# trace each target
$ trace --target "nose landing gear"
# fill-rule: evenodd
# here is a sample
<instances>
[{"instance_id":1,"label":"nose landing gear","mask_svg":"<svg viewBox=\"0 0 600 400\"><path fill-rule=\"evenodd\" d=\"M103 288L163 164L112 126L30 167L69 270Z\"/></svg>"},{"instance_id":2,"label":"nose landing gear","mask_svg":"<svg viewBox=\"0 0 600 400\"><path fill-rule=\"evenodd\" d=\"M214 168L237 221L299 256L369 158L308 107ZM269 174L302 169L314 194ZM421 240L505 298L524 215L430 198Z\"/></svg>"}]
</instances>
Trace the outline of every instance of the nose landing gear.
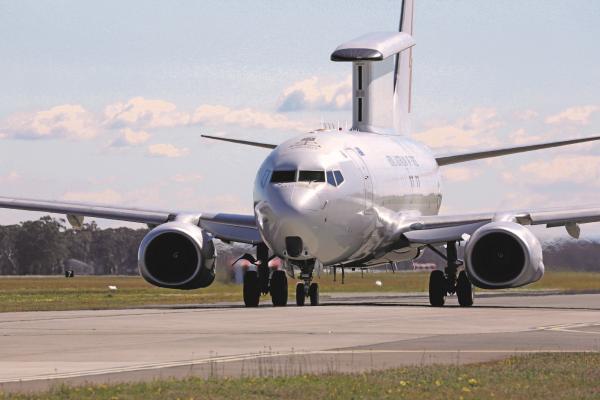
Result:
<instances>
[{"instance_id":1,"label":"nose landing gear","mask_svg":"<svg viewBox=\"0 0 600 400\"><path fill-rule=\"evenodd\" d=\"M431 306L440 307L445 304L445 299L447 295L456 293L458 300L460 306L465 307L472 306L474 301L472 285L465 271L458 272L459 267L463 265L462 261L458 259L457 252L457 241L447 242L447 251L445 255L432 246L427 246L434 252L447 261L447 265L444 271L436 270L431 272L429 283L429 298Z\"/></svg>"}]
</instances>

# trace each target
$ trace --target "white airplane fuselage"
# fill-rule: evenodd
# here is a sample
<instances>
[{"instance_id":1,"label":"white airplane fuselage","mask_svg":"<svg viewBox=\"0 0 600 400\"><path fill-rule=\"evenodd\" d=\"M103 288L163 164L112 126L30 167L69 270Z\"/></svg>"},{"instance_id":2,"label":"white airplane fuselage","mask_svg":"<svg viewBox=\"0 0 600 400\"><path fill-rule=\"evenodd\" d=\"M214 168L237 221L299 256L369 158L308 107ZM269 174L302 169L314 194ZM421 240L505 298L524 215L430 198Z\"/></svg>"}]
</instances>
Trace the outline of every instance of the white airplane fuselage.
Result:
<instances>
[{"instance_id":1,"label":"white airplane fuselage","mask_svg":"<svg viewBox=\"0 0 600 400\"><path fill-rule=\"evenodd\" d=\"M284 142L271 152L258 170L254 190L254 210L260 233L265 242L277 256L294 261L315 259L324 265L388 262L413 258L418 250L407 248L397 249L399 236L407 227L402 224L403 217L437 214L441 205L440 176L434 156L426 146L407 137L350 131L326 131L303 135Z\"/></svg>"}]
</instances>

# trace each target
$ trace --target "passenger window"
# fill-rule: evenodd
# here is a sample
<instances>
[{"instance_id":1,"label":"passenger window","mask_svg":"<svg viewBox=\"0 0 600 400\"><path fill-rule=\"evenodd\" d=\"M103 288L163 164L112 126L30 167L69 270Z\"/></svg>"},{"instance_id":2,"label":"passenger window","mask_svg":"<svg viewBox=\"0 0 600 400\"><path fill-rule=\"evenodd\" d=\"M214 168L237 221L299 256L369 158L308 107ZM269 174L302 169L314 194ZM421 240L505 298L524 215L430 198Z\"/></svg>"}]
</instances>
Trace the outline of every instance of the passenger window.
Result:
<instances>
[{"instance_id":1,"label":"passenger window","mask_svg":"<svg viewBox=\"0 0 600 400\"><path fill-rule=\"evenodd\" d=\"M271 178L271 183L284 183L295 182L296 180L296 171L294 170L288 170L280 171L282 170L278 171L273 171Z\"/></svg>"},{"instance_id":2,"label":"passenger window","mask_svg":"<svg viewBox=\"0 0 600 400\"><path fill-rule=\"evenodd\" d=\"M341 171L337 170L335 171L334 172L336 181L338 186L342 184L344 181L343 175L342 175Z\"/></svg>"},{"instance_id":3,"label":"passenger window","mask_svg":"<svg viewBox=\"0 0 600 400\"><path fill-rule=\"evenodd\" d=\"M300 171L299 174L299 181L304 182L325 182L325 172L323 171Z\"/></svg>"},{"instance_id":4,"label":"passenger window","mask_svg":"<svg viewBox=\"0 0 600 400\"><path fill-rule=\"evenodd\" d=\"M333 171L327 171L327 180L328 184L332 185L333 186L337 186L335 180Z\"/></svg>"}]
</instances>

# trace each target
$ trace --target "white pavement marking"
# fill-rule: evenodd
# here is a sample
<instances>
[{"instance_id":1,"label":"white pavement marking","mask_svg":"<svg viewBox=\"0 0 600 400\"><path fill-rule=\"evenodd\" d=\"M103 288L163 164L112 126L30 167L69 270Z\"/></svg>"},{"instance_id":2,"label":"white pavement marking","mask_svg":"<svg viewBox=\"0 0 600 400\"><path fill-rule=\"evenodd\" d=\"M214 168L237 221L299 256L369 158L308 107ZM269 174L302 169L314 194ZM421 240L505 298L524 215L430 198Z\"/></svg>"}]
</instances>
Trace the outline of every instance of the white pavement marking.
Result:
<instances>
[{"instance_id":1,"label":"white pavement marking","mask_svg":"<svg viewBox=\"0 0 600 400\"><path fill-rule=\"evenodd\" d=\"M579 330L577 329L595 327L597 326L600 327L600 322L597 323L586 323L564 324L547 326L537 328L540 330L552 331L565 332L587 334L600 335L600 331L593 331Z\"/></svg>"}]
</instances>

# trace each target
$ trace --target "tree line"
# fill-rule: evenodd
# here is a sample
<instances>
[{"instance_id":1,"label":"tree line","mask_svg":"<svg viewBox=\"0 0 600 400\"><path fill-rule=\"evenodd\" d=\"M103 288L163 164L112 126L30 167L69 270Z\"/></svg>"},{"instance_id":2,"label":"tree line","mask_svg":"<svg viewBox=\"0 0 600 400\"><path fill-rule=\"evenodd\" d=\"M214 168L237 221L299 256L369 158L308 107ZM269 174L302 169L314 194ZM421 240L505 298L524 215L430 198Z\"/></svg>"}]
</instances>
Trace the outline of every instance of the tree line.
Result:
<instances>
[{"instance_id":1,"label":"tree line","mask_svg":"<svg viewBox=\"0 0 600 400\"><path fill-rule=\"evenodd\" d=\"M111 274L130 274L137 273L137 250L140 242L148 231L147 229L132 229L128 228L100 229L94 221L85 224L78 230L67 228L65 221L46 216L34 221L27 221L16 225L0 226L0 275L51 275L64 273L69 260L74 260L92 266L93 273L98 275Z\"/></svg>"},{"instance_id":2,"label":"tree line","mask_svg":"<svg viewBox=\"0 0 600 400\"><path fill-rule=\"evenodd\" d=\"M84 224L81 229L70 229L64 220L46 216L34 221L27 221L16 225L0 226L0 275L52 275L63 274L66 269L84 268L76 273L103 275L132 275L138 273L137 260L137 253L140 242L147 233L149 229L114 228L100 229L94 221ZM544 258L546 266L550 269L564 269L588 271L600 271L600 244L594 241L582 240L563 240L544 244ZM246 246L229 246L218 242L217 249L220 256L218 266L222 269L227 266L241 254L253 251ZM427 250L418 262L431 262L441 266L443 262L434 254Z\"/></svg>"}]
</instances>

